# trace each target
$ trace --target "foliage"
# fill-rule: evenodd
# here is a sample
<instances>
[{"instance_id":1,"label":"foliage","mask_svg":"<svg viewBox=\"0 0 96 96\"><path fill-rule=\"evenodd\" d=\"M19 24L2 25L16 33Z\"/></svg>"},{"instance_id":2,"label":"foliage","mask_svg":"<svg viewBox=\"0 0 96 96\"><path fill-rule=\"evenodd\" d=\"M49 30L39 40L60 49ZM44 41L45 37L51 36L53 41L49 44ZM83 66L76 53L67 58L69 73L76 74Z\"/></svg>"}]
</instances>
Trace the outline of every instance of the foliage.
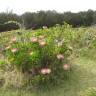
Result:
<instances>
[{"instance_id":1,"label":"foliage","mask_svg":"<svg viewBox=\"0 0 96 96\"><path fill-rule=\"evenodd\" d=\"M28 77L30 82L33 84L41 84L45 82L53 82L53 84L58 77L59 79L61 75L62 78L66 77L66 73L70 71L70 67L71 67L67 60L70 55L72 52L72 47L71 47L69 42L72 40L71 33L70 31L68 34L68 32L71 28L70 26L65 23L65 25L59 26L61 25L57 25L54 27L49 29L47 28L36 30L36 31L32 33L30 32L23 34L15 36L10 39L8 44L6 44L5 49L3 52L3 53L14 68L15 68L20 72L26 75L27 73L27 76L31 76L32 77ZM65 33L67 37L64 37ZM69 35L70 33L70 37Z\"/></svg>"},{"instance_id":2,"label":"foliage","mask_svg":"<svg viewBox=\"0 0 96 96\"><path fill-rule=\"evenodd\" d=\"M15 30L20 28L20 24L18 22L14 21L9 21L7 22L3 23L5 24L0 24L0 32L5 31Z\"/></svg>"},{"instance_id":3,"label":"foliage","mask_svg":"<svg viewBox=\"0 0 96 96\"><path fill-rule=\"evenodd\" d=\"M24 14L20 15L15 14L11 12L7 13L0 13L0 25L4 24L5 22L12 21L16 21L22 24L22 26L26 28L27 29L35 29L42 28L44 26L51 27L57 24L63 25L63 22L66 22L74 27L84 26L88 26L95 25L96 23L96 12L92 10L85 11L76 13L68 12L63 13L59 13L53 10L54 11L52 11L48 10L50 11L46 11L30 12L25 12Z\"/></svg>"},{"instance_id":4,"label":"foliage","mask_svg":"<svg viewBox=\"0 0 96 96\"><path fill-rule=\"evenodd\" d=\"M12 21L16 21L20 23L21 23L22 19L21 21L21 17L16 14L15 14L11 12L6 13L8 12L4 13L0 13L0 24L4 24L5 22Z\"/></svg>"},{"instance_id":5,"label":"foliage","mask_svg":"<svg viewBox=\"0 0 96 96\"><path fill-rule=\"evenodd\" d=\"M96 88L94 87L92 88L87 89L83 94L79 95L81 96L96 96Z\"/></svg>"}]
</instances>

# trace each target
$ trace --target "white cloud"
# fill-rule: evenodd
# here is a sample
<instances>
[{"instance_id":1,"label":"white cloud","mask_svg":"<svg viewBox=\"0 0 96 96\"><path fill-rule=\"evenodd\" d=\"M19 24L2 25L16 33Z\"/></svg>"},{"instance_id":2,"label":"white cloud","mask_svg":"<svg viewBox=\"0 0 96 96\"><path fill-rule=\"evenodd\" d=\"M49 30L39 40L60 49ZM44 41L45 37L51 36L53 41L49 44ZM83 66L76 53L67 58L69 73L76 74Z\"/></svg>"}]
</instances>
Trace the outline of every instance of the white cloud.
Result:
<instances>
[{"instance_id":1,"label":"white cloud","mask_svg":"<svg viewBox=\"0 0 96 96\"><path fill-rule=\"evenodd\" d=\"M59 12L70 11L75 12L82 11L90 9L96 10L96 0L0 0L0 10L1 8L0 12L5 11L7 10L5 9L13 10L13 12L20 14L24 13L26 11L30 11L32 12L42 10L55 10Z\"/></svg>"}]
</instances>

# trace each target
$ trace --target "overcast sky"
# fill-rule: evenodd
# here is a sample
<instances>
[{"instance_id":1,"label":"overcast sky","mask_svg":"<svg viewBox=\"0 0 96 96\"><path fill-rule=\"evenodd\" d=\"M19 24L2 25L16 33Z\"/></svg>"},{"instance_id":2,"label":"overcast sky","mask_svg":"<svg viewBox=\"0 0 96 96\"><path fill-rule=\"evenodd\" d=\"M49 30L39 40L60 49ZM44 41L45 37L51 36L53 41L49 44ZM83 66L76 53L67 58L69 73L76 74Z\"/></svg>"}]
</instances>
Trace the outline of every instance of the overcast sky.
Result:
<instances>
[{"instance_id":1,"label":"overcast sky","mask_svg":"<svg viewBox=\"0 0 96 96\"><path fill-rule=\"evenodd\" d=\"M34 12L41 10L56 10L58 12L63 12L70 11L72 12L85 11L89 9L91 9L96 10L96 0L0 0L0 12L6 12L7 8L9 10L13 10L14 13L21 14L27 11Z\"/></svg>"}]
</instances>

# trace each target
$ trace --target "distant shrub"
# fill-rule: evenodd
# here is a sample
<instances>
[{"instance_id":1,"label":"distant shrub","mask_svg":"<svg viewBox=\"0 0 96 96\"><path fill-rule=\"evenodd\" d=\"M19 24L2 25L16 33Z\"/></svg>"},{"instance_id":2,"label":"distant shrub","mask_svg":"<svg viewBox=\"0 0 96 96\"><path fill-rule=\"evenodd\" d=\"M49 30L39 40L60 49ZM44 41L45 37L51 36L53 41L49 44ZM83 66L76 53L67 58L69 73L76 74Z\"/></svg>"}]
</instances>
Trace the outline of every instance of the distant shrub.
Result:
<instances>
[{"instance_id":1,"label":"distant shrub","mask_svg":"<svg viewBox=\"0 0 96 96\"><path fill-rule=\"evenodd\" d=\"M18 22L14 21L7 21L9 22L5 22L5 23L0 25L0 30L1 32L6 31L15 30L20 28L20 24Z\"/></svg>"},{"instance_id":2,"label":"distant shrub","mask_svg":"<svg viewBox=\"0 0 96 96\"><path fill-rule=\"evenodd\" d=\"M18 22L14 21L9 21L5 23L4 22L6 29L6 30L10 31L11 30L15 30L20 28L20 24Z\"/></svg>"},{"instance_id":3,"label":"distant shrub","mask_svg":"<svg viewBox=\"0 0 96 96\"><path fill-rule=\"evenodd\" d=\"M5 26L2 24L0 24L0 32L1 32L5 31Z\"/></svg>"}]
</instances>

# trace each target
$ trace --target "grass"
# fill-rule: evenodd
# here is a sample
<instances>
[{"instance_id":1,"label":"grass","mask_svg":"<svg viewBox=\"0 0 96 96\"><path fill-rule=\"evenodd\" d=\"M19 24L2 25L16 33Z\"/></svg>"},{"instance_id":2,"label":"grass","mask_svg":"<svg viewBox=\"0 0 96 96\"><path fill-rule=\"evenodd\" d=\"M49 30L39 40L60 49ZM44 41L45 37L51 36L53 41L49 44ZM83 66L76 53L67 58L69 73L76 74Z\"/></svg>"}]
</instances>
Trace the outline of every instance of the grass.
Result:
<instances>
[{"instance_id":1,"label":"grass","mask_svg":"<svg viewBox=\"0 0 96 96\"><path fill-rule=\"evenodd\" d=\"M28 91L27 89L25 90L26 89L22 90L24 89L13 90L9 89L11 90L2 90L1 88L0 95L1 96L79 96L80 94L80 92L84 91L88 88L92 87L96 87L96 62L95 64L96 60L92 60L88 58L84 57L74 57L76 58L72 58L72 65L73 63L76 67L75 66L75 71L70 78L69 77L70 82L66 81L67 82L62 82L62 84L57 87L52 88L52 90L48 90L44 91L45 90L40 90L37 92L36 90L32 91L33 90Z\"/></svg>"}]
</instances>

